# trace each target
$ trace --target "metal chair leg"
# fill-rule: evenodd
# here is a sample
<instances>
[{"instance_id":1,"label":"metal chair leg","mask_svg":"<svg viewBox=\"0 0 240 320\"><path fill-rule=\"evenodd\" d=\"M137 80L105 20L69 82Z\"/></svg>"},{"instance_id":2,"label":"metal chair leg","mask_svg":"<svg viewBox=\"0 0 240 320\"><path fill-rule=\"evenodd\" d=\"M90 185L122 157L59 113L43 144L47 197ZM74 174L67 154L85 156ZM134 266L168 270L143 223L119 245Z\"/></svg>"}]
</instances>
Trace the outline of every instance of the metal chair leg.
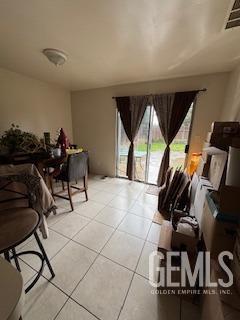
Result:
<instances>
[{"instance_id":1,"label":"metal chair leg","mask_svg":"<svg viewBox=\"0 0 240 320\"><path fill-rule=\"evenodd\" d=\"M72 212L74 210L72 198L71 191L71 187L69 182L67 182L67 186L69 199L71 207Z\"/></svg>"},{"instance_id":2,"label":"metal chair leg","mask_svg":"<svg viewBox=\"0 0 240 320\"><path fill-rule=\"evenodd\" d=\"M7 261L11 263L10 254L9 256L9 251L5 251L4 253L4 257Z\"/></svg>"},{"instance_id":3,"label":"metal chair leg","mask_svg":"<svg viewBox=\"0 0 240 320\"><path fill-rule=\"evenodd\" d=\"M87 186L87 178L85 175L83 178L84 186L84 190L86 198L86 201L88 201Z\"/></svg>"},{"instance_id":4,"label":"metal chair leg","mask_svg":"<svg viewBox=\"0 0 240 320\"><path fill-rule=\"evenodd\" d=\"M46 253L44 248L38 235L36 231L34 234L34 235L40 249L45 261L46 261L46 263L52 276L52 278L55 277L55 274L53 270L49 260Z\"/></svg>"},{"instance_id":5,"label":"metal chair leg","mask_svg":"<svg viewBox=\"0 0 240 320\"><path fill-rule=\"evenodd\" d=\"M12 249L13 257L17 270L20 272L21 272L20 263L19 265L18 257L17 257L15 248Z\"/></svg>"}]
</instances>

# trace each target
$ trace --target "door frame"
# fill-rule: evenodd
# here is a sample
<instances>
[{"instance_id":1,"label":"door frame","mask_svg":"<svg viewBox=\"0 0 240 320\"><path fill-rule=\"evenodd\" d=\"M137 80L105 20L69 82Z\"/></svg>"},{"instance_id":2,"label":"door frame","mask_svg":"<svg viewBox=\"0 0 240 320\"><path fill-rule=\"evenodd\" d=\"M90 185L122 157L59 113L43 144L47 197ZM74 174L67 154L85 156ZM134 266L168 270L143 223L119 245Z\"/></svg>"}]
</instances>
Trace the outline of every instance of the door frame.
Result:
<instances>
[{"instance_id":1,"label":"door frame","mask_svg":"<svg viewBox=\"0 0 240 320\"><path fill-rule=\"evenodd\" d=\"M146 164L145 174L145 178L144 183L148 183L149 170L150 156L152 141L152 135L153 117L153 113L154 115L153 108L154 108L153 105L148 106L150 107L149 124L148 129L147 146ZM151 140L151 144L150 142Z\"/></svg>"},{"instance_id":2,"label":"door frame","mask_svg":"<svg viewBox=\"0 0 240 320\"><path fill-rule=\"evenodd\" d=\"M185 152L185 156L184 167L184 170L187 166L189 158L190 143L192 136L193 126L193 122L195 117L196 105L196 99L195 99L192 104L192 109L191 120L189 130L187 142L188 150L189 151Z\"/></svg>"}]
</instances>

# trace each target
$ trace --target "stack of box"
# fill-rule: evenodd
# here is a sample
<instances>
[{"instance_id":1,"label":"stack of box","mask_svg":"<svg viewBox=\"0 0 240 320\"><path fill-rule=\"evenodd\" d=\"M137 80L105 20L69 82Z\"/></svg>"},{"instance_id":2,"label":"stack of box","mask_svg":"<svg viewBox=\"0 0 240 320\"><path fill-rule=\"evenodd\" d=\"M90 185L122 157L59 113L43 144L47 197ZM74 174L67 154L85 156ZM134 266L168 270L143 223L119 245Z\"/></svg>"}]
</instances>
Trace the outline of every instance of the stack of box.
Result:
<instances>
[{"instance_id":1,"label":"stack of box","mask_svg":"<svg viewBox=\"0 0 240 320\"><path fill-rule=\"evenodd\" d=\"M197 172L199 176L207 177L208 172L210 167L211 159L211 155L209 155L207 151L209 147L215 147L221 150L228 151L230 146L237 147L235 148L240 148L240 122L215 122L212 124L211 131L207 135L206 139L203 146L202 158L200 160L199 166Z\"/></svg>"},{"instance_id":2,"label":"stack of box","mask_svg":"<svg viewBox=\"0 0 240 320\"><path fill-rule=\"evenodd\" d=\"M175 231L174 230L170 221L164 221L161 227L160 238L159 237L158 250L165 256L160 262L160 267L165 268L165 282L166 280L166 270L168 266L166 259L166 253L169 251L182 251L184 246L185 250L188 254L189 261L192 272L193 272L195 267L197 256L197 247L198 239ZM168 287L166 281L164 285L160 285L158 289L165 290L171 290L171 294L181 295L183 297L187 299L191 298L191 302L194 294L191 286L187 280L186 285L181 285L181 262L178 256L176 259L172 259L172 266L179 267L175 270L171 270L171 281L175 283L179 283L181 286L172 287ZM158 274L157 280L160 280L160 274Z\"/></svg>"},{"instance_id":3,"label":"stack of box","mask_svg":"<svg viewBox=\"0 0 240 320\"><path fill-rule=\"evenodd\" d=\"M202 230L202 222L203 208L206 196L210 190L219 191L225 184L225 177L227 162L228 153L222 150L215 147L209 147L206 152L208 161L204 166L204 176L199 176L197 189L192 211L198 221L200 230Z\"/></svg>"},{"instance_id":4,"label":"stack of box","mask_svg":"<svg viewBox=\"0 0 240 320\"><path fill-rule=\"evenodd\" d=\"M228 151L230 146L240 147L240 126L239 122L213 122L211 130L208 134L202 154L202 163L198 171L199 177L199 182L194 204L194 213L198 221L206 244L207 250L211 251L212 256L216 257L221 251L226 250L233 252L236 234L236 230L240 221L240 201L236 201L240 196L240 187L233 185L226 185L226 176L229 170L230 163L228 159ZM214 190L215 200L212 200L210 194Z\"/></svg>"},{"instance_id":5,"label":"stack of box","mask_svg":"<svg viewBox=\"0 0 240 320\"><path fill-rule=\"evenodd\" d=\"M219 211L223 209L218 208L212 199L209 192L206 197L203 209L202 222L202 231L205 244L207 250L211 252L211 257L217 259L219 254L223 251L228 251L233 252L235 242L236 238L236 232L237 230L239 217L238 217L232 212L227 212Z\"/></svg>"},{"instance_id":6,"label":"stack of box","mask_svg":"<svg viewBox=\"0 0 240 320\"><path fill-rule=\"evenodd\" d=\"M200 234L202 230L202 223L203 209L206 196L207 193L211 190L213 190L213 187L209 180L205 179L200 177L199 180L197 187L195 198L193 204L191 208L191 214L195 216L198 222L199 226Z\"/></svg>"},{"instance_id":7,"label":"stack of box","mask_svg":"<svg viewBox=\"0 0 240 320\"><path fill-rule=\"evenodd\" d=\"M239 143L239 147L240 145L240 123L238 122L214 122L212 125L211 130L212 131L207 134L206 142L205 143L210 145L208 146L214 146L220 149L228 151L229 146L231 146L234 144Z\"/></svg>"},{"instance_id":8,"label":"stack of box","mask_svg":"<svg viewBox=\"0 0 240 320\"><path fill-rule=\"evenodd\" d=\"M236 235L236 230L239 226L240 220L240 201L236 201L240 195L240 187L231 186L225 185L226 178L227 156L226 151L222 155L220 153L217 155L212 155L208 173L208 180L203 181L206 185L209 184L205 189L201 185L197 192L195 201L198 205L201 202L200 210L195 210L195 214L199 222L200 228L202 232L207 250L211 252L212 257L216 258L220 252L227 250L233 252ZM199 196L204 193L204 200L202 196ZM194 207L198 208L196 203ZM204 201L204 206L201 206Z\"/></svg>"},{"instance_id":9,"label":"stack of box","mask_svg":"<svg viewBox=\"0 0 240 320\"><path fill-rule=\"evenodd\" d=\"M215 289L209 288L210 290L215 292L215 294L205 294L203 297L203 307L201 320L214 320L216 319L221 320L234 320L240 319L240 308L239 301L240 297L233 286L230 288L231 294L224 294L224 289L218 285ZM220 267L215 261L211 261L211 282L217 282L217 280L221 278L224 279L225 275L222 271Z\"/></svg>"}]
</instances>

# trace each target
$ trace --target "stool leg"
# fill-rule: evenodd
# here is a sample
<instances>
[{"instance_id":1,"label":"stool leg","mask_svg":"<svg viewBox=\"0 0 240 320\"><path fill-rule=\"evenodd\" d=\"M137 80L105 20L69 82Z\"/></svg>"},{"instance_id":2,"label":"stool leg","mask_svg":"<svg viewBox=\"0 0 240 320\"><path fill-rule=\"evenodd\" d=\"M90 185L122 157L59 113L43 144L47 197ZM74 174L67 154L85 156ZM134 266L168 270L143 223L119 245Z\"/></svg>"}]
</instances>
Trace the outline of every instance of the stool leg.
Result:
<instances>
[{"instance_id":1,"label":"stool leg","mask_svg":"<svg viewBox=\"0 0 240 320\"><path fill-rule=\"evenodd\" d=\"M34 235L40 249L45 261L46 261L47 265L52 276L53 278L55 275L55 274L53 270L49 260L46 253L44 248L36 231L34 234Z\"/></svg>"},{"instance_id":2,"label":"stool leg","mask_svg":"<svg viewBox=\"0 0 240 320\"><path fill-rule=\"evenodd\" d=\"M17 270L20 272L21 272L21 270L18 259L17 257L15 248L12 249L13 256Z\"/></svg>"},{"instance_id":3,"label":"stool leg","mask_svg":"<svg viewBox=\"0 0 240 320\"><path fill-rule=\"evenodd\" d=\"M4 253L4 257L7 261L11 263L10 258L9 251L5 251Z\"/></svg>"},{"instance_id":4,"label":"stool leg","mask_svg":"<svg viewBox=\"0 0 240 320\"><path fill-rule=\"evenodd\" d=\"M86 201L88 201L88 196L87 191L88 187L87 182L87 178L85 175L83 178L84 186L84 190L86 198Z\"/></svg>"},{"instance_id":5,"label":"stool leg","mask_svg":"<svg viewBox=\"0 0 240 320\"><path fill-rule=\"evenodd\" d=\"M67 182L67 186L69 199L71 207L72 212L74 209L72 199L71 191L71 187L69 182Z\"/></svg>"}]
</instances>

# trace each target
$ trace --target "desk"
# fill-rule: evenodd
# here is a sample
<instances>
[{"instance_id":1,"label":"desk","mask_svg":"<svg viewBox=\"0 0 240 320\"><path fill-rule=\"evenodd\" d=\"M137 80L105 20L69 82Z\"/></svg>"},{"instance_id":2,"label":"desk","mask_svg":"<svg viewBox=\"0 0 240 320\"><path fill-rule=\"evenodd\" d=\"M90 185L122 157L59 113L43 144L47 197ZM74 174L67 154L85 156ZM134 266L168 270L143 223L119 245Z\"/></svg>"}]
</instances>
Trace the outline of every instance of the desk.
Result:
<instances>
[{"instance_id":1,"label":"desk","mask_svg":"<svg viewBox=\"0 0 240 320\"><path fill-rule=\"evenodd\" d=\"M23 280L21 274L7 261L0 257L0 316L0 320L19 320L21 316L22 310L24 304L24 300L25 294L24 296Z\"/></svg>"}]
</instances>

